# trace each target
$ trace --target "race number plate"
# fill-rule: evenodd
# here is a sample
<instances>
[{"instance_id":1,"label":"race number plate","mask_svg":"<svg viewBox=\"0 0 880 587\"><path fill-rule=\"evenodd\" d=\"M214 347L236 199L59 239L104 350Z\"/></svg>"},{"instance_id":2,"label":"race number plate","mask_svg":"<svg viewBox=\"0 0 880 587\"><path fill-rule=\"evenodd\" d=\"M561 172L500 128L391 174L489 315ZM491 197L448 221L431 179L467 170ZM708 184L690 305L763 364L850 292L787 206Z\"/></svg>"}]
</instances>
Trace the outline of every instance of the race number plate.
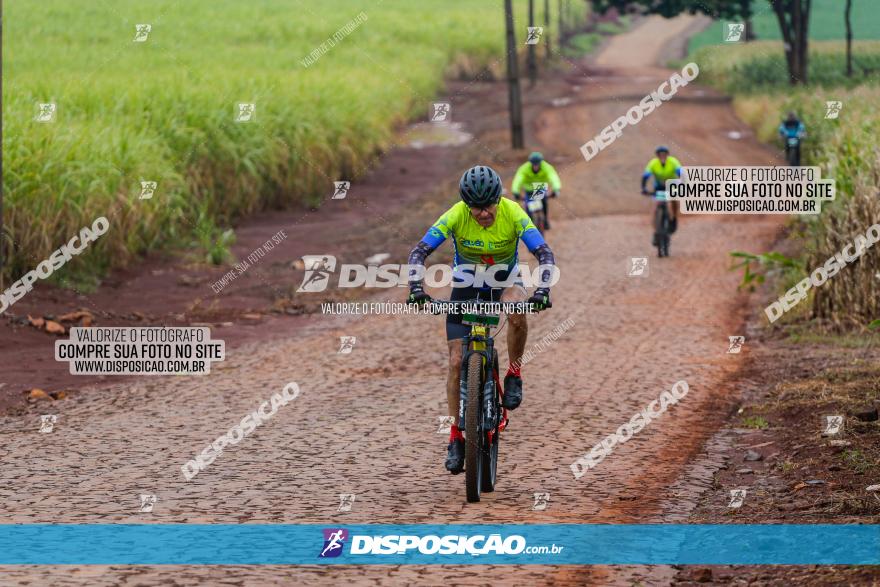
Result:
<instances>
[{"instance_id":1,"label":"race number plate","mask_svg":"<svg viewBox=\"0 0 880 587\"><path fill-rule=\"evenodd\" d=\"M462 323L469 325L476 325L497 326L499 322L499 315L486 313L481 314L471 313L464 313L462 316Z\"/></svg>"},{"instance_id":2,"label":"race number plate","mask_svg":"<svg viewBox=\"0 0 880 587\"><path fill-rule=\"evenodd\" d=\"M543 209L543 205L541 200L535 200L533 199L528 201L527 206L529 211L536 212Z\"/></svg>"}]
</instances>

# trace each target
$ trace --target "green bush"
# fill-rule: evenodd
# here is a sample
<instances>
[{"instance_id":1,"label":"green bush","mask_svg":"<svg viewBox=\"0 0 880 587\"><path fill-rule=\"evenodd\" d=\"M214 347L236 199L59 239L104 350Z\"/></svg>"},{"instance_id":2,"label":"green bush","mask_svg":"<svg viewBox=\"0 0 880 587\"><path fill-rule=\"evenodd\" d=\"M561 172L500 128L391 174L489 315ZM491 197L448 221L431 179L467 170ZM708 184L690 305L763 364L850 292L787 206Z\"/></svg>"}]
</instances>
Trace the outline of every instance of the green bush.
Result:
<instances>
[{"instance_id":1,"label":"green bush","mask_svg":"<svg viewBox=\"0 0 880 587\"><path fill-rule=\"evenodd\" d=\"M574 59L587 54L594 50L602 40L602 36L597 33L579 33L569 38L562 51L564 56Z\"/></svg>"}]
</instances>

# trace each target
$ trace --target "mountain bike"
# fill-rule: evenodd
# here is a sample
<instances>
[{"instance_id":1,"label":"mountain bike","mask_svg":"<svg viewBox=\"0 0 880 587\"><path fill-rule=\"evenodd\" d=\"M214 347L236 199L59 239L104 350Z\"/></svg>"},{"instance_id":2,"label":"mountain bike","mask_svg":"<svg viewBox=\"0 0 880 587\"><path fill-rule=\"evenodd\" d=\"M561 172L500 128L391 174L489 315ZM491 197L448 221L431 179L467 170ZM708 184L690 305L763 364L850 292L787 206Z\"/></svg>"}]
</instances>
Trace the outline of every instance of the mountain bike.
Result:
<instances>
[{"instance_id":1,"label":"mountain bike","mask_svg":"<svg viewBox=\"0 0 880 587\"><path fill-rule=\"evenodd\" d=\"M526 191L524 201L526 211L529 217L541 233L543 234L547 227L546 221L546 217L544 209L544 199L547 195L546 190L536 190L532 191Z\"/></svg>"},{"instance_id":2,"label":"mountain bike","mask_svg":"<svg viewBox=\"0 0 880 587\"><path fill-rule=\"evenodd\" d=\"M801 138L798 136L790 136L786 138L786 160L790 166L800 166L800 146Z\"/></svg>"},{"instance_id":3,"label":"mountain bike","mask_svg":"<svg viewBox=\"0 0 880 587\"><path fill-rule=\"evenodd\" d=\"M667 190L656 189L652 198L656 203L654 218L655 241L657 248L659 257L668 257L672 230L672 224L668 208L669 207Z\"/></svg>"},{"instance_id":4,"label":"mountain bike","mask_svg":"<svg viewBox=\"0 0 880 587\"><path fill-rule=\"evenodd\" d=\"M464 422L465 448L465 483L468 502L479 502L481 492L494 492L497 476L497 466L500 436L508 424L508 410L502 406L503 390L499 377L498 357L490 329L498 327L500 315L491 311L462 312L462 323L472 326L470 333L462 339L462 356L459 388L460 392L458 423ZM462 301L436 300L432 302L436 313L444 313L442 304L486 304L485 300L478 299Z\"/></svg>"}]
</instances>

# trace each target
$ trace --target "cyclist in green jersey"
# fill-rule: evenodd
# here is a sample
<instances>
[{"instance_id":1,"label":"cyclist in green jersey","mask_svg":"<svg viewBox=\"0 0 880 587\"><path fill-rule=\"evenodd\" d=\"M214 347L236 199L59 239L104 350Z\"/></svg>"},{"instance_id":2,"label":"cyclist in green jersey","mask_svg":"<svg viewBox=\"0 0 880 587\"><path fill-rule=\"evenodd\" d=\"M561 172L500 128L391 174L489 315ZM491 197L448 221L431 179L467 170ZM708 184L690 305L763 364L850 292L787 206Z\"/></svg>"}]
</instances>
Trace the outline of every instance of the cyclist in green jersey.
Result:
<instances>
[{"instance_id":1,"label":"cyclist in green jersey","mask_svg":"<svg viewBox=\"0 0 880 587\"><path fill-rule=\"evenodd\" d=\"M555 269L554 254L522 208L512 200L501 197L502 184L497 172L486 166L475 166L465 172L460 181L459 190L462 199L439 218L410 253L409 264L413 268L424 267L425 258L450 236L455 250L454 277L451 301L464 301L478 298L506 302L529 301L539 310L551 307L549 289ZM462 315L448 314L446 326L449 357L447 381L448 414L453 418L445 468L455 475L463 470L465 449L458 416L461 357L461 339L469 333L469 327L462 324ZM527 323L525 314L509 314L508 319L508 335L509 368L504 379L503 407L512 410L522 402L521 361L527 338ZM540 283L529 299L518 272L518 245L521 239L539 262ZM424 290L418 269L410 273L410 303L423 304L432 300ZM495 284L479 286L472 277L479 266L493 266Z\"/></svg>"},{"instance_id":2,"label":"cyclist in green jersey","mask_svg":"<svg viewBox=\"0 0 880 587\"><path fill-rule=\"evenodd\" d=\"M542 200L544 215L544 228L549 230L548 197L558 197L561 186L561 182L555 168L546 161L540 152L534 152L529 155L529 160L519 167L514 177L511 189L514 198L519 200L521 196L526 203L529 197L545 183L548 189L542 196Z\"/></svg>"},{"instance_id":3,"label":"cyclist in green jersey","mask_svg":"<svg viewBox=\"0 0 880 587\"><path fill-rule=\"evenodd\" d=\"M661 145L657 147L655 151L656 157L649 161L642 176L641 185L641 194L651 196L658 190L665 190L667 180L681 178L681 165L677 158L670 156L669 148ZM670 232L674 233L677 228L678 201L670 201ZM647 191L646 186L647 182L653 175L654 181L654 191Z\"/></svg>"}]
</instances>

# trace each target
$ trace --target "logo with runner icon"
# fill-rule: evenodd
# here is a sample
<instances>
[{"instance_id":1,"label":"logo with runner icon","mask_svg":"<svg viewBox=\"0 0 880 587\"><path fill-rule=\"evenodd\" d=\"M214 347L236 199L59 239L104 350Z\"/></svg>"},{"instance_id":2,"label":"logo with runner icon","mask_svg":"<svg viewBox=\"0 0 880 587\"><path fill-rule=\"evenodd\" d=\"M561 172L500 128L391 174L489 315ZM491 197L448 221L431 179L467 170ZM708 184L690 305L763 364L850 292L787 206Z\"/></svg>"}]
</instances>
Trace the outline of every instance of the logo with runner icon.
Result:
<instances>
[{"instance_id":1,"label":"logo with runner icon","mask_svg":"<svg viewBox=\"0 0 880 587\"><path fill-rule=\"evenodd\" d=\"M143 200L152 198L157 187L157 182L153 181L141 181L141 191L139 199Z\"/></svg>"},{"instance_id":2,"label":"logo with runner icon","mask_svg":"<svg viewBox=\"0 0 880 587\"><path fill-rule=\"evenodd\" d=\"M54 122L56 118L56 103L41 103L36 106L38 106L38 112L35 118L36 121L43 123Z\"/></svg>"},{"instance_id":3,"label":"logo with runner icon","mask_svg":"<svg viewBox=\"0 0 880 587\"><path fill-rule=\"evenodd\" d=\"M150 494L140 494L140 498L141 504L139 511L143 513L152 513L155 504L157 500L156 495Z\"/></svg>"},{"instance_id":4,"label":"logo with runner icon","mask_svg":"<svg viewBox=\"0 0 880 587\"><path fill-rule=\"evenodd\" d=\"M529 45L533 45L538 44L543 32L543 27L528 27L527 37L525 43L525 44Z\"/></svg>"},{"instance_id":5,"label":"logo with runner icon","mask_svg":"<svg viewBox=\"0 0 880 587\"><path fill-rule=\"evenodd\" d=\"M452 416L445 415L447 416L438 416L439 422L437 432L439 434L447 434L451 431L451 427L454 423L455 418Z\"/></svg>"},{"instance_id":6,"label":"logo with runner icon","mask_svg":"<svg viewBox=\"0 0 880 587\"><path fill-rule=\"evenodd\" d=\"M302 283L297 290L298 293L307 292L320 292L326 290L331 273L335 270L336 262L336 258L331 255L304 255L302 259L305 272Z\"/></svg>"},{"instance_id":7,"label":"logo with runner icon","mask_svg":"<svg viewBox=\"0 0 880 587\"><path fill-rule=\"evenodd\" d=\"M744 31L745 27L744 23L726 23L726 31L724 39L725 42L740 42Z\"/></svg>"},{"instance_id":8,"label":"logo with runner icon","mask_svg":"<svg viewBox=\"0 0 880 587\"><path fill-rule=\"evenodd\" d=\"M822 434L823 436L834 435L838 434L840 432L844 422L843 416L839 415L831 415L826 417L826 425L825 429Z\"/></svg>"},{"instance_id":9,"label":"logo with runner icon","mask_svg":"<svg viewBox=\"0 0 880 587\"><path fill-rule=\"evenodd\" d=\"M339 494L340 500L340 504L337 511L342 512L346 512L351 511L354 502L356 497L355 494Z\"/></svg>"},{"instance_id":10,"label":"logo with runner icon","mask_svg":"<svg viewBox=\"0 0 880 587\"><path fill-rule=\"evenodd\" d=\"M540 200L546 197L549 190L549 184L545 182L532 182L532 190L531 199L536 200Z\"/></svg>"},{"instance_id":11,"label":"logo with runner icon","mask_svg":"<svg viewBox=\"0 0 880 587\"><path fill-rule=\"evenodd\" d=\"M238 103L237 108L235 122L240 123L249 122L255 119L255 103Z\"/></svg>"},{"instance_id":12,"label":"logo with runner icon","mask_svg":"<svg viewBox=\"0 0 880 587\"><path fill-rule=\"evenodd\" d=\"M318 558L335 558L342 554L345 541L348 537L349 533L346 529L338 528L322 529L324 538L323 547Z\"/></svg>"},{"instance_id":13,"label":"logo with runner icon","mask_svg":"<svg viewBox=\"0 0 880 587\"><path fill-rule=\"evenodd\" d=\"M347 196L347 192L350 188L350 181L334 181L334 192L331 199L343 199Z\"/></svg>"},{"instance_id":14,"label":"logo with runner icon","mask_svg":"<svg viewBox=\"0 0 880 587\"><path fill-rule=\"evenodd\" d=\"M546 510L550 499L550 494L546 492L534 492L534 504L532 509L535 511L541 511Z\"/></svg>"},{"instance_id":15,"label":"logo with runner icon","mask_svg":"<svg viewBox=\"0 0 880 587\"><path fill-rule=\"evenodd\" d=\"M135 24L136 31L136 35L132 42L146 42L151 31L151 24Z\"/></svg>"},{"instance_id":16,"label":"logo with runner icon","mask_svg":"<svg viewBox=\"0 0 880 587\"><path fill-rule=\"evenodd\" d=\"M432 103L430 122L450 122L450 116L451 104L446 102L442 102L440 103Z\"/></svg>"},{"instance_id":17,"label":"logo with runner icon","mask_svg":"<svg viewBox=\"0 0 880 587\"><path fill-rule=\"evenodd\" d=\"M352 352L353 348L356 343L356 336L340 336L340 348L337 354L349 354Z\"/></svg>"},{"instance_id":18,"label":"logo with runner icon","mask_svg":"<svg viewBox=\"0 0 880 587\"><path fill-rule=\"evenodd\" d=\"M745 336L729 336L729 345L727 353L730 354L739 354L741 351L745 340Z\"/></svg>"},{"instance_id":19,"label":"logo with runner icon","mask_svg":"<svg viewBox=\"0 0 880 587\"><path fill-rule=\"evenodd\" d=\"M730 490L730 500L728 504L728 508L740 508L743 504L748 490L742 489L736 489L734 490Z\"/></svg>"},{"instance_id":20,"label":"logo with runner icon","mask_svg":"<svg viewBox=\"0 0 880 587\"><path fill-rule=\"evenodd\" d=\"M648 272L648 258L644 257L631 257L629 261L628 270L628 276L647 276Z\"/></svg>"},{"instance_id":21,"label":"logo with runner icon","mask_svg":"<svg viewBox=\"0 0 880 587\"><path fill-rule=\"evenodd\" d=\"M842 101L826 101L826 110L825 119L838 119L840 113L842 109Z\"/></svg>"},{"instance_id":22,"label":"logo with runner icon","mask_svg":"<svg viewBox=\"0 0 880 587\"><path fill-rule=\"evenodd\" d=\"M54 430L54 426L57 421L57 415L40 415L41 421L39 432L42 433L50 433Z\"/></svg>"}]
</instances>

